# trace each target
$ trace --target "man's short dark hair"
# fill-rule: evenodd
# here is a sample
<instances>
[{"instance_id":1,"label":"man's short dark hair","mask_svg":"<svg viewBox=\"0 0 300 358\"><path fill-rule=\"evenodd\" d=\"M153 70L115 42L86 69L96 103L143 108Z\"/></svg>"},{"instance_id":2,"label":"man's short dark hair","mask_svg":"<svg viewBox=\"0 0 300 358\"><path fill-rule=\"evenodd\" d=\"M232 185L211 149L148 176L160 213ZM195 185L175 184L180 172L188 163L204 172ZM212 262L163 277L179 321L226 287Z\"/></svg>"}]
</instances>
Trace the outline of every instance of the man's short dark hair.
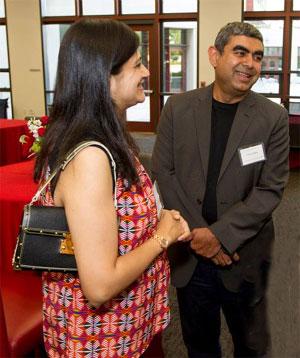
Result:
<instances>
[{"instance_id":1,"label":"man's short dark hair","mask_svg":"<svg viewBox=\"0 0 300 358\"><path fill-rule=\"evenodd\" d=\"M214 45L220 53L223 53L224 48L229 41L232 35L233 36L245 36L255 38L259 40L263 43L263 37L261 33L256 27L249 23L243 22L232 22L227 24L223 27L221 29L217 35Z\"/></svg>"}]
</instances>

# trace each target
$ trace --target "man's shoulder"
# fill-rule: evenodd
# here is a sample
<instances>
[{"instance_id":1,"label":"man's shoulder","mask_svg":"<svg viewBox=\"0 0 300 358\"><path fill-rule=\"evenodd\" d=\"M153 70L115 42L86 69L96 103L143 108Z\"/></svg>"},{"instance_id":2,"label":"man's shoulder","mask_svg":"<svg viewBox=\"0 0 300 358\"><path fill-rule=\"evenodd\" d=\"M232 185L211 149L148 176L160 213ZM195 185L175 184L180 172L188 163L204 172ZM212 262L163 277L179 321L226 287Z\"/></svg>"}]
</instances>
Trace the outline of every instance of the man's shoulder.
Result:
<instances>
[{"instance_id":1,"label":"man's shoulder","mask_svg":"<svg viewBox=\"0 0 300 358\"><path fill-rule=\"evenodd\" d=\"M283 114L287 114L287 112L285 108L281 105L269 99L265 96L261 94L251 91L250 92L250 97L254 104L256 108L260 113L265 115L267 116L271 114L275 114L277 113L279 115Z\"/></svg>"},{"instance_id":2,"label":"man's shoulder","mask_svg":"<svg viewBox=\"0 0 300 358\"><path fill-rule=\"evenodd\" d=\"M189 107L201 99L211 96L211 91L208 87L206 88L200 88L188 91L181 93L175 94L169 97L167 103L172 106L179 107Z\"/></svg>"}]
</instances>

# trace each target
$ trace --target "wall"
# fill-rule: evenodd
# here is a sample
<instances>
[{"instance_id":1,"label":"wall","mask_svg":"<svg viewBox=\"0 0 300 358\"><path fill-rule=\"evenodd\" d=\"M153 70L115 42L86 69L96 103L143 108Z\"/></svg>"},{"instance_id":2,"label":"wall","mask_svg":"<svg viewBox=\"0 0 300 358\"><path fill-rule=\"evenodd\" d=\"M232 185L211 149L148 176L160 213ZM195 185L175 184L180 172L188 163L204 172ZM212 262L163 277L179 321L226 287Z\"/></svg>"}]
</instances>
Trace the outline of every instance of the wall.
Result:
<instances>
[{"instance_id":1,"label":"wall","mask_svg":"<svg viewBox=\"0 0 300 358\"><path fill-rule=\"evenodd\" d=\"M200 15L199 18L199 85L203 81L207 85L213 81L214 77L214 71L208 60L208 56L207 51L210 45L213 45L215 37L222 26L231 21L241 21L242 15L242 0L199 0Z\"/></svg>"},{"instance_id":2,"label":"wall","mask_svg":"<svg viewBox=\"0 0 300 358\"><path fill-rule=\"evenodd\" d=\"M39 0L6 0L6 11L9 51L11 78L11 83L13 102L13 108L14 118L23 118L29 115L43 115L45 112L44 87L42 55L42 49L40 19Z\"/></svg>"}]
</instances>

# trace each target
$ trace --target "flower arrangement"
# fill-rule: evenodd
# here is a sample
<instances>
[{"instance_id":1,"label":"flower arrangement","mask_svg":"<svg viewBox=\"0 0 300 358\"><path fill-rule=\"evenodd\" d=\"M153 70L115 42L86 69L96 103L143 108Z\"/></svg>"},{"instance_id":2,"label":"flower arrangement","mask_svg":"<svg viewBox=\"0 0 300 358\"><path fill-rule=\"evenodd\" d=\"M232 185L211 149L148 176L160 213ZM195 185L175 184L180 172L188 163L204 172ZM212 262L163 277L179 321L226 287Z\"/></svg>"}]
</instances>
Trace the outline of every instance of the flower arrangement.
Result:
<instances>
[{"instance_id":1,"label":"flower arrangement","mask_svg":"<svg viewBox=\"0 0 300 358\"><path fill-rule=\"evenodd\" d=\"M27 121L27 133L21 136L19 140L25 147L25 151L31 156L37 154L41 149L44 134L45 134L47 123L48 125L49 117L45 116L39 117L31 116L25 118Z\"/></svg>"}]
</instances>

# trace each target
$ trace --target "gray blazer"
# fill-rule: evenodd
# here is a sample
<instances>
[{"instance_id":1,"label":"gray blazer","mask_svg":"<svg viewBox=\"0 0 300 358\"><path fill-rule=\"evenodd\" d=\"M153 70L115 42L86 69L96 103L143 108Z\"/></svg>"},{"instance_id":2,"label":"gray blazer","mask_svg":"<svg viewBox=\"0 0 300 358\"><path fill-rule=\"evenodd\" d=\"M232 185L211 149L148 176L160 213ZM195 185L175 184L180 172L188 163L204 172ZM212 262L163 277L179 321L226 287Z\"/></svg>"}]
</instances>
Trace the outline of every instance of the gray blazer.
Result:
<instances>
[{"instance_id":1,"label":"gray blazer","mask_svg":"<svg viewBox=\"0 0 300 358\"><path fill-rule=\"evenodd\" d=\"M228 140L217 184L217 197L218 219L210 228L227 251L231 253L238 251L241 260L227 268L219 268L221 276L226 287L233 291L237 290L242 281L256 282L264 264L270 260L271 245L274 237L272 213L280 202L289 174L288 160L289 146L288 115L286 110L263 96L250 91L246 98L240 102ZM178 209L189 224L191 229L198 227L209 227L202 216L202 204L205 192L209 158L211 123L212 91L213 85L170 97L164 107L159 125L158 134L152 158L152 170L154 179L157 179L165 207L171 209ZM169 254L173 284L177 287L184 287L192 276L197 260L188 243L178 243L170 247ZM263 143L267 160L243 166L239 155L239 149L254 146L253 145Z\"/></svg>"}]
</instances>

